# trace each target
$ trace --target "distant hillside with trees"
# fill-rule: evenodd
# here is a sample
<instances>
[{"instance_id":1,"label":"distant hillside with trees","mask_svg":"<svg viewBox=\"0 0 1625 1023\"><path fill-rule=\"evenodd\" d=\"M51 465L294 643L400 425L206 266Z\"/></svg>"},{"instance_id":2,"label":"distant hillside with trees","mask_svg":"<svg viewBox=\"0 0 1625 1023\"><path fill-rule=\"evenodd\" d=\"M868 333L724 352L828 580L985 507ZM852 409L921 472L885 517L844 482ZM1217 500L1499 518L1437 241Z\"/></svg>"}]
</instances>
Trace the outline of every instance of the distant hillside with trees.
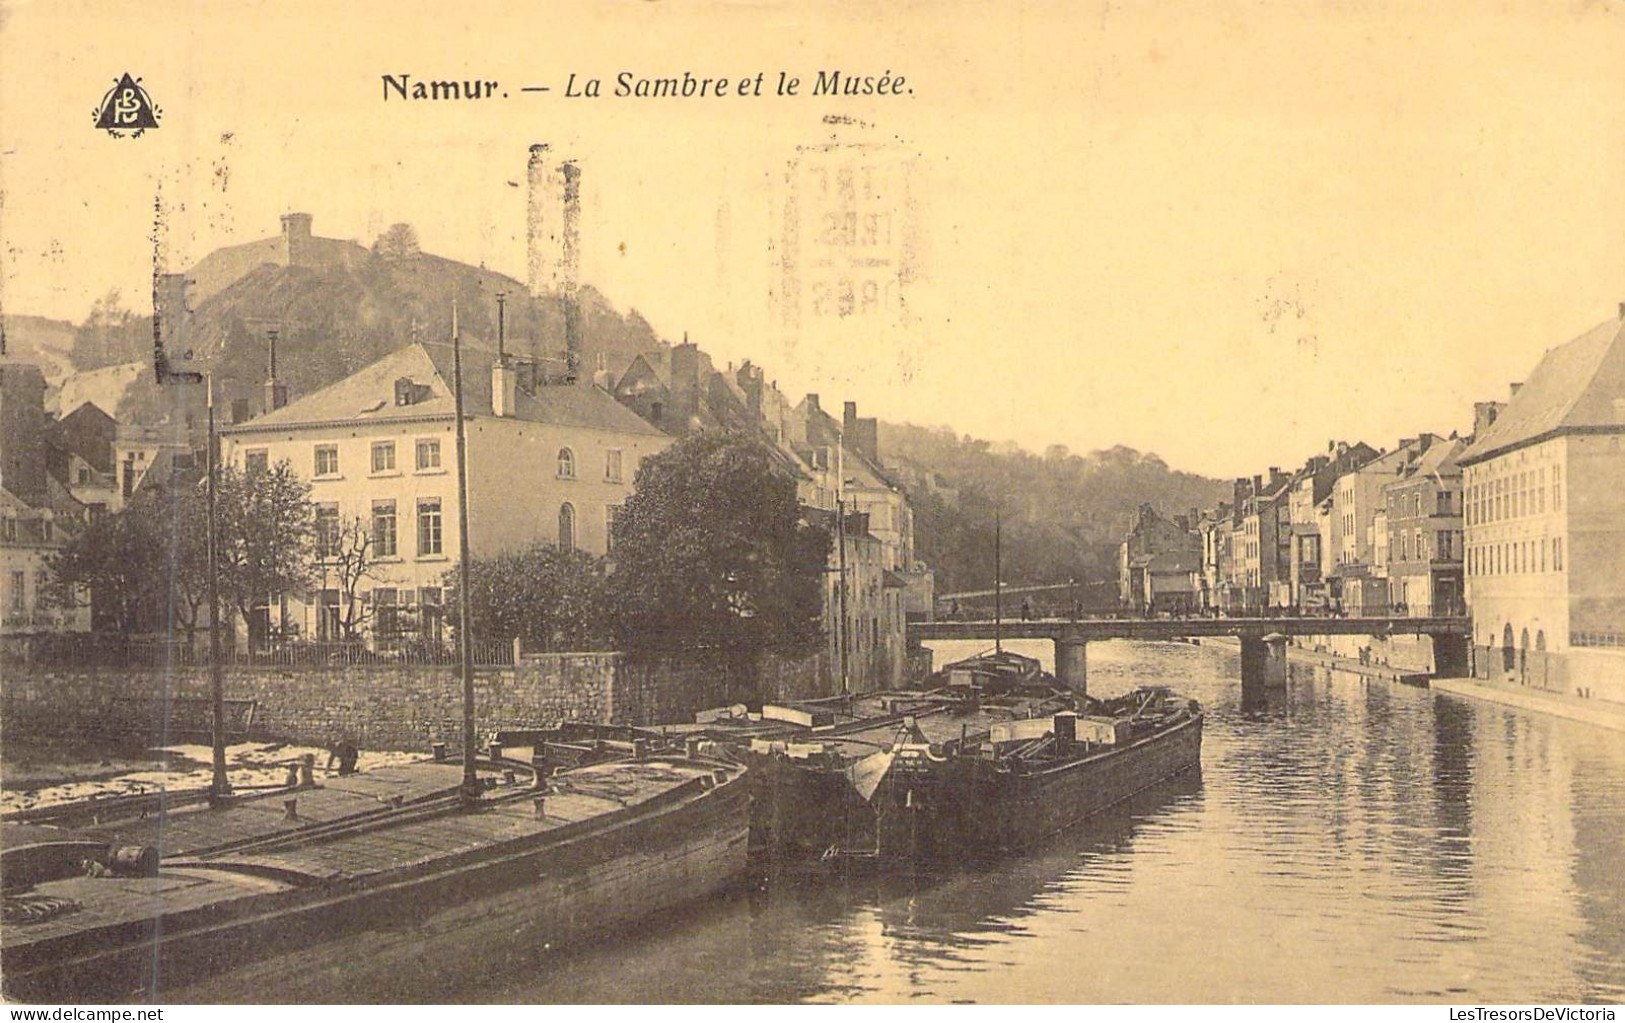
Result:
<instances>
[{"instance_id":1,"label":"distant hillside with trees","mask_svg":"<svg viewBox=\"0 0 1625 1023\"><path fill-rule=\"evenodd\" d=\"M880 423L880 449L887 464L900 464L915 516L916 552L935 572L938 593L990 588L994 579L994 509L1003 513L1003 577L1007 584L1115 581L1117 548L1142 503L1149 503L1169 517L1212 506L1229 495L1229 483L1172 469L1156 455L1121 446L1080 455L1061 445L1051 445L1041 456L1015 446L962 436L947 428Z\"/></svg>"}]
</instances>

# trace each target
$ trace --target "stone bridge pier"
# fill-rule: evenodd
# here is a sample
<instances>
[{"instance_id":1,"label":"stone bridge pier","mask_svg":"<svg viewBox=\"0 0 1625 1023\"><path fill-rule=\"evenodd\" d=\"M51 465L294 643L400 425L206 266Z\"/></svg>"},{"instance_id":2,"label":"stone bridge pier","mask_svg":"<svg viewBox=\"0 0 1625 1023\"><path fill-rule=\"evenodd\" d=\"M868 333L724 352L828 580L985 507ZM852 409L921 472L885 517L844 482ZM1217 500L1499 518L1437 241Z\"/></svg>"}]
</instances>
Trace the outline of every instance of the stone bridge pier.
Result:
<instances>
[{"instance_id":1,"label":"stone bridge pier","mask_svg":"<svg viewBox=\"0 0 1625 1023\"><path fill-rule=\"evenodd\" d=\"M1266 635L1247 634L1241 635L1241 676L1243 695L1256 694L1266 690L1285 689L1288 680L1287 637L1277 632Z\"/></svg>"},{"instance_id":2,"label":"stone bridge pier","mask_svg":"<svg viewBox=\"0 0 1625 1023\"><path fill-rule=\"evenodd\" d=\"M1054 640L1054 652L1055 676L1059 684L1079 696L1087 695L1087 641L1082 638L1057 636Z\"/></svg>"}]
</instances>

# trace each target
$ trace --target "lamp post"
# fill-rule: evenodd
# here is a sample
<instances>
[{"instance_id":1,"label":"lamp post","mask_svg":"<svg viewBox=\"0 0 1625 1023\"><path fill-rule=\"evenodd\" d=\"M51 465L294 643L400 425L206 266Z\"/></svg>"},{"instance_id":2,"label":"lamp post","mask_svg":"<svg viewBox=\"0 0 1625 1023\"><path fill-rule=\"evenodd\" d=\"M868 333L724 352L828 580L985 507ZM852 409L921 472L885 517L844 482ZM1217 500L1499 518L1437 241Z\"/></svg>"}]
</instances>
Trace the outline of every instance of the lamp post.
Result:
<instances>
[{"instance_id":1,"label":"lamp post","mask_svg":"<svg viewBox=\"0 0 1625 1023\"><path fill-rule=\"evenodd\" d=\"M467 468L460 335L455 297L452 304L453 377L455 422L455 445L457 458L460 626L458 630L463 698L463 776L460 792L464 801L471 804L479 798L482 791L475 768L475 745L473 653L471 644L470 585Z\"/></svg>"},{"instance_id":2,"label":"lamp post","mask_svg":"<svg viewBox=\"0 0 1625 1023\"><path fill-rule=\"evenodd\" d=\"M218 579L217 470L217 442L214 396L211 373L204 376L207 409L206 482L207 556L208 561L207 584L210 632L210 653L212 776L210 790L211 798L218 799L229 795L231 791L226 769L225 748L224 682L220 634L220 609Z\"/></svg>"}]
</instances>

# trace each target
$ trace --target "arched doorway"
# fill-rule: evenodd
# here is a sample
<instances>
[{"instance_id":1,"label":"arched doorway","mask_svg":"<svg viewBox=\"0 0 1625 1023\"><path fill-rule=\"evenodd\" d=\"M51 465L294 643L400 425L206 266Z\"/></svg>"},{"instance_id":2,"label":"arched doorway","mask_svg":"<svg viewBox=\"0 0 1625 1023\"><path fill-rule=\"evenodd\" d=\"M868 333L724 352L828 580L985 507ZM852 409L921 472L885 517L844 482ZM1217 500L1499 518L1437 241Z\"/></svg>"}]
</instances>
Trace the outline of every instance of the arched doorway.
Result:
<instances>
[{"instance_id":1,"label":"arched doorway","mask_svg":"<svg viewBox=\"0 0 1625 1023\"><path fill-rule=\"evenodd\" d=\"M1530 635L1526 627L1521 631L1521 639L1518 658L1518 669L1520 682L1527 682L1528 670L1528 657L1530 645Z\"/></svg>"},{"instance_id":2,"label":"arched doorway","mask_svg":"<svg viewBox=\"0 0 1625 1023\"><path fill-rule=\"evenodd\" d=\"M558 545L561 550L572 551L576 548L575 522L575 511L572 505L568 502L561 505L558 522Z\"/></svg>"},{"instance_id":3,"label":"arched doorway","mask_svg":"<svg viewBox=\"0 0 1625 1023\"><path fill-rule=\"evenodd\" d=\"M1510 622L1504 626L1502 637L1502 651L1503 671L1510 673L1516 669L1516 653L1514 645L1514 635Z\"/></svg>"}]
</instances>

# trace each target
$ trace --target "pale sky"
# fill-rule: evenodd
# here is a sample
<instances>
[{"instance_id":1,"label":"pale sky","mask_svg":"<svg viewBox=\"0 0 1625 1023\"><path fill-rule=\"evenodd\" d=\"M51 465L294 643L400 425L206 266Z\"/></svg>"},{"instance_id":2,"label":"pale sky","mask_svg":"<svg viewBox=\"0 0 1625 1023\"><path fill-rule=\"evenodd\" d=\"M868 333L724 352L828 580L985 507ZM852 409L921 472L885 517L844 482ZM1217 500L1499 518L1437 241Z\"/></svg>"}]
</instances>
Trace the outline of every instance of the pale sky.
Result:
<instances>
[{"instance_id":1,"label":"pale sky","mask_svg":"<svg viewBox=\"0 0 1625 1023\"><path fill-rule=\"evenodd\" d=\"M951 425L964 434L1084 451L1120 443L1158 453L1176 467L1227 477L1300 462L1334 437L1391 447L1398 437L1468 427L1473 400L1501 396L1551 347L1616 314L1625 283L1625 3L1392 3L870 4L625 2L602 5L355 3L51 3L8 3L0 27L0 298L6 311L80 320L96 295L116 286L134 306L148 291L155 191L168 208L167 268L179 270L215 247L274 234L282 212L312 212L317 235L370 241L393 221L412 222L425 250L525 277L525 150L543 140L578 156L585 176L584 279L676 341L685 331L721 362L753 357L795 398L810 390L892 420ZM859 118L912 156L918 237L909 329L880 332L847 322L789 340L770 322L776 180L800 145L824 141L829 113ZM906 75L913 94L881 98L564 99L566 76L768 75L833 69ZM92 110L122 72L138 75L164 113L160 128L139 139L113 139L92 127ZM498 80L510 96L472 103L382 102L381 74Z\"/></svg>"}]
</instances>

